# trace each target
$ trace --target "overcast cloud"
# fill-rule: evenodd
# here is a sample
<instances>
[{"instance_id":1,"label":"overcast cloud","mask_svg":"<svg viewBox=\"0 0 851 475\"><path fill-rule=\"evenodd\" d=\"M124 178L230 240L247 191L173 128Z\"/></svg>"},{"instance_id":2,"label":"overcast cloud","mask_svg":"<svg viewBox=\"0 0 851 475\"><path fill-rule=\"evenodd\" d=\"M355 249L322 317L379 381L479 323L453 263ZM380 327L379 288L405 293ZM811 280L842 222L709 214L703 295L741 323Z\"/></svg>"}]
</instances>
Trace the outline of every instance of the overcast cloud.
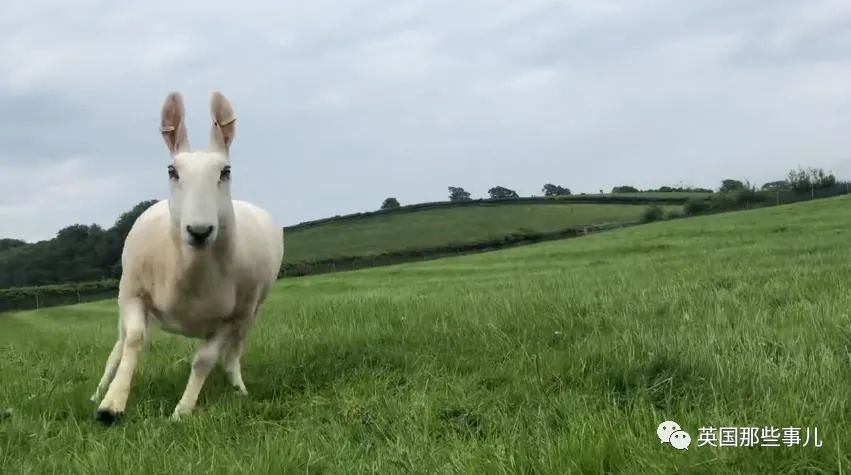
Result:
<instances>
[{"instance_id":1,"label":"overcast cloud","mask_svg":"<svg viewBox=\"0 0 851 475\"><path fill-rule=\"evenodd\" d=\"M282 224L377 208L385 197L396 196L402 204L447 199L447 186L461 186L480 198L494 185L508 186L522 195L540 194L543 183L552 182L582 193L624 184L642 187L682 184L715 188L726 176L761 183L781 178L797 165L824 167L851 179L851 3L846 1L596 0L565 2L529 0L465 1L423 0L393 1L141 2L4 0L0 13L0 237L40 240L75 222L111 226L118 214L145 199L166 197L168 153L158 131L160 107L168 91L181 90L187 106L190 143L206 147L209 131L208 94L218 88L231 100L239 120L232 155L235 198L250 200L272 211Z\"/></svg>"}]
</instances>

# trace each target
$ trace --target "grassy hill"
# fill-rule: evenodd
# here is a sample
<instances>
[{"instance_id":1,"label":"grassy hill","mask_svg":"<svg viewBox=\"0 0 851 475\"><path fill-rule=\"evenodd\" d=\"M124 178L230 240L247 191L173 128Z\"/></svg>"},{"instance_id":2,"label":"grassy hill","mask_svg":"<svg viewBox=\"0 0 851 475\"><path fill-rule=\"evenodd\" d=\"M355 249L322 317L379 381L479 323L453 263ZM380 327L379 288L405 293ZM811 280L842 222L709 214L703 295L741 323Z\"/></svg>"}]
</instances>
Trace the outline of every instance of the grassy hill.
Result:
<instances>
[{"instance_id":1,"label":"grassy hill","mask_svg":"<svg viewBox=\"0 0 851 475\"><path fill-rule=\"evenodd\" d=\"M297 263L349 256L368 256L407 249L424 249L453 244L495 240L514 233L540 233L586 225L639 222L646 205L573 203L561 204L522 204L486 203L474 206L454 207L442 207L404 213L375 214L357 219L324 223L319 225L288 230L285 235L287 262ZM681 210L682 206L668 205L663 207L667 213Z\"/></svg>"},{"instance_id":2,"label":"grassy hill","mask_svg":"<svg viewBox=\"0 0 851 475\"><path fill-rule=\"evenodd\" d=\"M287 228L285 232L285 262L282 275L293 276L376 266L505 247L509 245L573 236L600 228L640 222L652 201L640 200L638 204L521 200L481 201L460 204L450 203L425 203L394 210L366 213L305 223ZM68 277L86 265L85 255L103 261L97 252L104 240L86 238L87 232L83 227L80 239L64 239L0 250L0 273L10 277L28 268L29 274L67 276L64 284L16 289L0 289L0 311L69 304L113 295L117 288L117 279L100 280L96 277L85 279L81 285ZM664 214L680 213L684 206L660 202ZM110 276L89 262L92 276ZM119 246L115 256L121 256Z\"/></svg>"},{"instance_id":3,"label":"grassy hill","mask_svg":"<svg viewBox=\"0 0 851 475\"><path fill-rule=\"evenodd\" d=\"M12 410L0 423L0 466L14 472L48 473L217 471L252 473L324 472L329 473L574 473L785 473L795 471L836 473L851 466L851 401L851 322L849 318L851 270L851 201L843 198L659 223L489 253L347 273L280 281L248 342L243 369L250 396L243 400L231 393L220 370L215 371L202 392L197 413L177 425L167 420L187 381L194 342L157 331L139 363L123 427L104 429L95 423L89 399L114 340L116 312L114 300L0 316L0 406ZM700 427L800 427L802 447L700 447ZM690 450L678 451L658 440L655 429L664 420L675 420L692 436Z\"/></svg>"}]
</instances>

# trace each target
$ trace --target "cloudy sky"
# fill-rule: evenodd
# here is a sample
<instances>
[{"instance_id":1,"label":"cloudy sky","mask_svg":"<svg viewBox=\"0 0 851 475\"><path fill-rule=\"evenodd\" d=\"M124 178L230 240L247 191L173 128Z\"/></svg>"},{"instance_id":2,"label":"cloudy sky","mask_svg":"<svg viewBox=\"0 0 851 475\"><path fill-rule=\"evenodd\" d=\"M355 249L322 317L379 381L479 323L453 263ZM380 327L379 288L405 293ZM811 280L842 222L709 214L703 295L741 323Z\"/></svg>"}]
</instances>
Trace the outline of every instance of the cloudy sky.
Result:
<instances>
[{"instance_id":1,"label":"cloudy sky","mask_svg":"<svg viewBox=\"0 0 851 475\"><path fill-rule=\"evenodd\" d=\"M644 187L679 184L714 187L726 176L761 183L780 178L797 165L823 167L851 179L851 3L844 1L639 0L521 1L365 0L246 2L148 0L141 2L4 0L0 24L0 237L46 240L64 226L78 222L110 226L119 214L144 199L166 198L168 153L158 131L160 107L168 91L181 90L186 101L190 141L196 147L206 146L209 133L209 94L218 88L231 100L239 120L232 152L234 196L267 207L283 224L377 208L386 196L396 196L402 204L447 199L447 186L461 186L480 198L494 185L508 186L522 195L538 194L546 181L587 193L623 184Z\"/></svg>"}]
</instances>

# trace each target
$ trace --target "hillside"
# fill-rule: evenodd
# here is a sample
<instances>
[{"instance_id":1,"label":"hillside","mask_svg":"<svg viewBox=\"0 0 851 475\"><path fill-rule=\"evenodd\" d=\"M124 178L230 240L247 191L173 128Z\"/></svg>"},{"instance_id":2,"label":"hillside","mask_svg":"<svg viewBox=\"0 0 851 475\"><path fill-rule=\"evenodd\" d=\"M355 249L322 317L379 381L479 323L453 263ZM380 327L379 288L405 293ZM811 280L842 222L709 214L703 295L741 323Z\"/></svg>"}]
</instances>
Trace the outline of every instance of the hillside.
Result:
<instances>
[{"instance_id":1,"label":"hillside","mask_svg":"<svg viewBox=\"0 0 851 475\"><path fill-rule=\"evenodd\" d=\"M116 312L114 301L17 313L0 318L0 411L11 409L0 425L0 465L14 472L125 472L142 468L149 473L214 471L228 465L250 473L328 472L517 473L788 473L794 471L837 473L851 466L851 407L846 393L851 380L850 266L851 199L841 198L651 224L577 238L443 260L280 281L247 344L243 372L250 395L242 400L230 392L220 371L215 371L202 392L198 412L178 425L167 420L186 383L194 342L156 331L140 362L123 427L104 429L96 424L89 398L114 340ZM700 428L767 427L800 429L800 444L789 447L712 447L701 444ZM659 441L655 428L664 420L676 420L693 438L689 450L678 451Z\"/></svg>"},{"instance_id":2,"label":"hillside","mask_svg":"<svg viewBox=\"0 0 851 475\"><path fill-rule=\"evenodd\" d=\"M286 251L283 275L299 275L392 263L469 251L503 247L508 244L570 236L591 226L639 222L648 205L659 203L667 213L682 211L683 197L671 196L662 201L656 198L593 197L568 201L547 199L479 200L463 203L423 203L390 210L375 211L302 223L285 229ZM124 238L138 215L152 200L138 204L133 210L121 215L113 227L106 229L96 225L71 225L59 231L56 238L32 244L9 240L0 242L0 275L0 311L10 308L27 308L38 304L28 296L26 303L11 303L2 289L41 286L39 292L56 294L44 284L72 284L117 279L120 275L120 256ZM81 288L68 289L74 299L82 300ZM63 297L57 301L42 300L39 305L71 302Z\"/></svg>"},{"instance_id":3,"label":"hillside","mask_svg":"<svg viewBox=\"0 0 851 475\"><path fill-rule=\"evenodd\" d=\"M285 235L287 263L300 263L347 256L367 256L407 249L425 249L444 245L495 240L514 233L540 233L581 226L600 224L639 222L647 206L623 204L588 204L580 203L558 204L520 204L486 203L473 206L455 207L442 207L412 212L376 214L358 219L324 223L319 225L288 230ZM682 206L668 205L663 207L668 213L682 210Z\"/></svg>"}]
</instances>

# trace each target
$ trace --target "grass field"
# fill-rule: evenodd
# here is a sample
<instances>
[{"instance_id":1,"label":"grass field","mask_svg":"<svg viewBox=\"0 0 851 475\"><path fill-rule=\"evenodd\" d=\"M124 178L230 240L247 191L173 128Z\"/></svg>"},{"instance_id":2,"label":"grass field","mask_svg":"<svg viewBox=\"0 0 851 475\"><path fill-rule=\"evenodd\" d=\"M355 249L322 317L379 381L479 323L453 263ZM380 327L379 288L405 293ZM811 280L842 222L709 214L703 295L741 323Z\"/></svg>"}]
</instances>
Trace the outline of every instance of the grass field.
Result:
<instances>
[{"instance_id":1,"label":"grass field","mask_svg":"<svg viewBox=\"0 0 851 475\"><path fill-rule=\"evenodd\" d=\"M499 238L515 232L547 232L578 226L596 224L638 222L647 207L639 205L603 204L531 204L527 205L503 204L487 204L478 206L437 208L407 213L369 216L350 221L327 223L312 227L285 232L286 260L292 263L347 256L368 256L390 251L414 248L426 248L446 245L450 243L464 243ZM682 206L663 206L666 212L681 210Z\"/></svg>"},{"instance_id":2,"label":"grass field","mask_svg":"<svg viewBox=\"0 0 851 475\"><path fill-rule=\"evenodd\" d=\"M193 347L189 341L156 331L139 364L123 425L104 429L93 420L94 406L88 401L114 339L116 309L113 301L0 316L0 406L12 410L0 423L0 467L14 473L786 473L840 473L851 469L851 401L848 396L851 385L851 201L844 198L645 225L574 239L438 261L287 280L279 284L248 343L243 372L250 394L245 400L231 393L219 369L208 379L195 414L177 424L167 419L186 384ZM816 427L823 446L791 447L698 447L699 427ZM693 437L689 450L678 451L657 439L656 426L664 420L676 420Z\"/></svg>"}]
</instances>

